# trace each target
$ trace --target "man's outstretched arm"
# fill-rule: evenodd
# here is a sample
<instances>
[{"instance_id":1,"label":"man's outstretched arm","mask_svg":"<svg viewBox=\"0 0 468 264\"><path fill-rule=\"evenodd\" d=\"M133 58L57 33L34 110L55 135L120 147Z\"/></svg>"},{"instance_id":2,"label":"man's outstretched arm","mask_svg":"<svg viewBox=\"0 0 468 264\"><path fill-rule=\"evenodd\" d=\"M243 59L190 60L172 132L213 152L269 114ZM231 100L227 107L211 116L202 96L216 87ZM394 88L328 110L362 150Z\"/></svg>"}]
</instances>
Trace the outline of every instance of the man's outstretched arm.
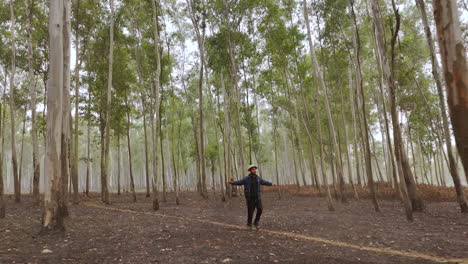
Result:
<instances>
[{"instance_id":1,"label":"man's outstretched arm","mask_svg":"<svg viewBox=\"0 0 468 264\"><path fill-rule=\"evenodd\" d=\"M246 178L243 178L243 179L235 181L229 181L226 183L233 185L244 185L246 180Z\"/></svg>"},{"instance_id":2,"label":"man's outstretched arm","mask_svg":"<svg viewBox=\"0 0 468 264\"><path fill-rule=\"evenodd\" d=\"M269 186L273 186L276 185L271 182L264 180L261 178L260 179L260 184L263 185Z\"/></svg>"}]
</instances>

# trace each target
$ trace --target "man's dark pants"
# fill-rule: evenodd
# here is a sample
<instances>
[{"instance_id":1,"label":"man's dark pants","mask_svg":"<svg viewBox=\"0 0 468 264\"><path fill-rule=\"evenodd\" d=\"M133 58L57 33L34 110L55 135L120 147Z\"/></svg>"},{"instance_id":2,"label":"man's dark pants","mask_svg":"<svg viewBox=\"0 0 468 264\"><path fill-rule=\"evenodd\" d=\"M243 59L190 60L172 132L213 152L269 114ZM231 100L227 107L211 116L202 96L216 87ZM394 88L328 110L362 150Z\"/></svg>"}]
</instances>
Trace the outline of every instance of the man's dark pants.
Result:
<instances>
[{"instance_id":1,"label":"man's dark pants","mask_svg":"<svg viewBox=\"0 0 468 264\"><path fill-rule=\"evenodd\" d=\"M260 199L250 199L245 202L247 202L248 216L248 220L247 224L250 225L252 225L253 214L255 209L257 209L255 220L254 224L255 222L257 225L259 221L263 210L262 203Z\"/></svg>"}]
</instances>

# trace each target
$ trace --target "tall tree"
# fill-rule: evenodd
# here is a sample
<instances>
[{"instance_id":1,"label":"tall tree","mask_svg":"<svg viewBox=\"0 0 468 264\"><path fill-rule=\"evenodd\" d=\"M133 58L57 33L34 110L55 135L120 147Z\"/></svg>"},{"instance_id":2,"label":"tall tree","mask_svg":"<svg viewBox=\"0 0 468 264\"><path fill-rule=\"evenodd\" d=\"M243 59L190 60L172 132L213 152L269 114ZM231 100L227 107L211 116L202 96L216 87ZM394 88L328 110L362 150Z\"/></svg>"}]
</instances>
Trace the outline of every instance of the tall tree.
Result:
<instances>
[{"instance_id":1,"label":"tall tree","mask_svg":"<svg viewBox=\"0 0 468 264\"><path fill-rule=\"evenodd\" d=\"M200 162L201 182L201 195L206 198L207 196L206 171L205 151L204 136L203 109L203 83L205 59L205 30L206 26L204 10L204 1L197 1L187 0L187 4L189 11L190 17L194 28L198 46L199 54L199 62L198 91L198 120L199 124L198 133L198 149Z\"/></svg>"},{"instance_id":2,"label":"tall tree","mask_svg":"<svg viewBox=\"0 0 468 264\"><path fill-rule=\"evenodd\" d=\"M125 95L125 105L127 109L126 113L127 117L126 133L127 141L127 145L129 164L129 168L130 184L130 188L132 192L133 201L135 202L137 201L135 189L135 185L133 173L132 153L130 135L130 128L131 124L130 117L130 113L131 109L129 105L128 99L128 95Z\"/></svg>"},{"instance_id":3,"label":"tall tree","mask_svg":"<svg viewBox=\"0 0 468 264\"><path fill-rule=\"evenodd\" d=\"M468 174L468 71L468 67L464 39L461 32L459 19L457 11L457 3L453 0L435 0L433 3L434 14L439 42L439 46L446 84L447 99L457 147L459 152L466 175ZM461 210L464 213L468 213L468 209L465 196L461 187L460 179L453 174L457 171L452 168L453 156L451 159L449 154L450 170L454 181ZM450 137L447 141L448 131L445 130L446 136L446 143L449 148L450 142ZM448 147L447 151L451 151Z\"/></svg>"},{"instance_id":4,"label":"tall tree","mask_svg":"<svg viewBox=\"0 0 468 264\"><path fill-rule=\"evenodd\" d=\"M20 202L21 198L21 188L19 180L18 169L18 165L16 147L16 139L15 116L15 102L14 98L15 90L15 86L14 82L16 70L16 22L14 5L14 1L10 0L10 5L9 3L10 11L10 16L11 24L10 28L11 32L11 59L10 82L10 95L9 100L10 110L11 136L10 134L11 139L12 167L13 172L14 188L15 202Z\"/></svg>"},{"instance_id":5,"label":"tall tree","mask_svg":"<svg viewBox=\"0 0 468 264\"><path fill-rule=\"evenodd\" d=\"M394 69L395 61L395 47L398 36L400 25L400 19L398 11L395 6L394 1L392 1L395 16L396 24L392 33L391 44L391 62L389 62L386 50L387 49L384 37L384 31L380 15L378 0L371 0L371 5L372 17L375 28L375 38L379 61L382 77L390 95L391 106L390 110L393 128L393 135L395 155L397 162L399 174L404 176L401 180L401 184L405 184L402 188L403 192L407 187L412 204L412 210L419 211L423 210L423 204L421 199L418 194L412 171L409 165L407 155L403 145L402 133L401 131L397 109L397 99L396 97L397 83L395 79Z\"/></svg>"},{"instance_id":6,"label":"tall tree","mask_svg":"<svg viewBox=\"0 0 468 264\"><path fill-rule=\"evenodd\" d=\"M49 73L47 105L47 119L46 152L44 164L44 174L47 179L45 188L42 230L44 232L51 230L64 230L62 210L59 205L63 204L62 183L63 178L61 168L61 150L62 123L63 79L63 32L64 0L58 0L56 1L50 1L49 16L49 47L52 52L50 52Z\"/></svg>"},{"instance_id":7,"label":"tall tree","mask_svg":"<svg viewBox=\"0 0 468 264\"><path fill-rule=\"evenodd\" d=\"M26 0L27 10L27 16L28 54L28 76L30 96L31 120L31 134L33 151L32 154L33 178L33 196L35 205L39 205L40 200L39 191L40 170L39 157L39 152L37 131L36 114L36 87L34 77L34 67L32 43L32 28L33 10L34 8L32 0Z\"/></svg>"},{"instance_id":8,"label":"tall tree","mask_svg":"<svg viewBox=\"0 0 468 264\"><path fill-rule=\"evenodd\" d=\"M158 0L151 0L152 8L152 13L154 49L156 58L156 65L153 88L154 105L153 106L152 113L154 121L153 128L153 182L153 210L159 210L158 187L157 188L158 181L158 161L158 151L159 133L158 131L160 119L159 111L160 99L160 85L161 65L160 50L159 27L157 19L158 15L158 8L160 8Z\"/></svg>"},{"instance_id":9,"label":"tall tree","mask_svg":"<svg viewBox=\"0 0 468 264\"><path fill-rule=\"evenodd\" d=\"M354 11L354 0L349 0L351 12L353 29L353 46L354 54L353 61L355 72L357 94L356 98L358 105L358 110L360 112L362 139L363 140L365 153L364 152L366 167L366 175L368 176L368 180L371 197L374 206L374 210L379 213L380 209L377 200L374 183L372 170L371 155L369 140L369 126L368 126L365 95L363 87L362 74L360 56L360 39L359 32Z\"/></svg>"},{"instance_id":10,"label":"tall tree","mask_svg":"<svg viewBox=\"0 0 468 264\"><path fill-rule=\"evenodd\" d=\"M62 185L63 190L62 191L63 198L61 206L62 212L64 216L68 216L67 204L68 202L68 187L70 171L69 170L69 164L70 125L70 50L71 22L70 18L71 14L71 0L64 0L63 30L63 90L62 94L63 98L62 103L62 122L61 141L62 139L61 148L62 148L61 153Z\"/></svg>"},{"instance_id":11,"label":"tall tree","mask_svg":"<svg viewBox=\"0 0 468 264\"><path fill-rule=\"evenodd\" d=\"M306 0L304 0L303 3L304 13L304 17L306 25L308 38L309 49L311 61L315 78L319 84L319 86L317 89L317 94L324 98L327 116L331 139L332 140L333 154L336 163L338 175L340 182L340 186L341 198L344 203L346 199L344 192L344 181L343 172L340 159L341 153L340 149L338 145L334 122L332 116L329 100L328 89L325 83L322 71L317 59L313 40L311 34L309 19L308 15L309 11Z\"/></svg>"},{"instance_id":12,"label":"tall tree","mask_svg":"<svg viewBox=\"0 0 468 264\"><path fill-rule=\"evenodd\" d=\"M79 34L80 12L80 6L81 0L77 0L75 3L75 30L74 28L75 34L75 53L76 51L75 60L74 76L75 80L75 101L73 133L72 151L70 175L73 186L73 203L77 204L79 199L78 188L78 174L79 166L78 168L79 156L79 102L80 98L79 94L80 82L80 71L82 62L80 48Z\"/></svg>"},{"instance_id":13,"label":"tall tree","mask_svg":"<svg viewBox=\"0 0 468 264\"><path fill-rule=\"evenodd\" d=\"M108 204L110 203L108 185L109 162L110 140L110 130L111 122L110 124L112 91L113 63L114 41L114 0L110 0L110 35L109 58L109 64L107 86L105 110L103 125L104 126L101 132L104 135L101 135L101 199L103 203Z\"/></svg>"},{"instance_id":14,"label":"tall tree","mask_svg":"<svg viewBox=\"0 0 468 264\"><path fill-rule=\"evenodd\" d=\"M4 197L4 190L3 169L3 163L4 149L3 145L4 129L3 122L4 116L4 112L3 110L4 106L2 102L4 101L0 99L0 219L5 217L5 211L6 209ZM5 68L3 91L3 95L4 93L5 95L7 74Z\"/></svg>"},{"instance_id":15,"label":"tall tree","mask_svg":"<svg viewBox=\"0 0 468 264\"><path fill-rule=\"evenodd\" d=\"M315 117L317 125L318 135L318 142L320 151L319 154L320 164L320 168L322 176L322 182L326 189L326 193L328 208L329 211L335 211L333 204L330 189L328 182L328 178L326 174L326 171L324 159L324 147L322 134L320 109L318 105L319 91L318 87L315 93L314 104L316 111L316 117ZM303 13L307 30L307 37L309 46L309 50L311 61L313 67L314 74L317 75L317 69L315 63L317 63L315 55L314 46L313 44L309 20L309 9L305 0L303 2Z\"/></svg>"}]
</instances>

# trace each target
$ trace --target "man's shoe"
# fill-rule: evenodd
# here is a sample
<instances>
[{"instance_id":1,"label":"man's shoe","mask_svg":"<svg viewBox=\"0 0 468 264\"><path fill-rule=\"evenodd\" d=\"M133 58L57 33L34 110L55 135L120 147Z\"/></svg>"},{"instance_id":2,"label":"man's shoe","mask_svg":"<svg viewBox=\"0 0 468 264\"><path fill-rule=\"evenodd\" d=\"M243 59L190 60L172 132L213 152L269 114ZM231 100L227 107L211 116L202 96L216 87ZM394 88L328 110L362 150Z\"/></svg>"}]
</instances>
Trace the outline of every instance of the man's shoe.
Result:
<instances>
[{"instance_id":1,"label":"man's shoe","mask_svg":"<svg viewBox=\"0 0 468 264\"><path fill-rule=\"evenodd\" d=\"M247 224L247 226L248 230L252 230L252 224Z\"/></svg>"},{"instance_id":2,"label":"man's shoe","mask_svg":"<svg viewBox=\"0 0 468 264\"><path fill-rule=\"evenodd\" d=\"M254 222L254 225L257 230L259 230L260 229L259 222Z\"/></svg>"}]
</instances>

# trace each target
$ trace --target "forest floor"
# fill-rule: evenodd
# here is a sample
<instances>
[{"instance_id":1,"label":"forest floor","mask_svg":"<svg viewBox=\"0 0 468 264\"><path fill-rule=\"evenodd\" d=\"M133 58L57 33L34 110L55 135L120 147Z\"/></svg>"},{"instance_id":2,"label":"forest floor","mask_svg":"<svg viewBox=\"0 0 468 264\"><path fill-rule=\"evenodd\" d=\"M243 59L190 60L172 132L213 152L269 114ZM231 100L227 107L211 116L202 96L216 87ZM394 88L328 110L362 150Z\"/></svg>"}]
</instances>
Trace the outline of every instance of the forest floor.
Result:
<instances>
[{"instance_id":1,"label":"forest floor","mask_svg":"<svg viewBox=\"0 0 468 264\"><path fill-rule=\"evenodd\" d=\"M290 194L285 193L280 200L275 192L265 192L263 199L264 212L260 231L250 231L245 228L246 216L244 197L236 197L222 203L218 194L210 194L208 201L191 192L183 192L181 196L181 205L175 205L173 194L168 194L168 202L161 202L161 209L155 212L151 208L152 199L140 193L137 203L133 203L130 194L112 195L110 207L100 203L98 193L83 199L80 204L69 206L70 216L65 220L66 232L39 236L40 224L40 209L32 207L32 197L25 195L21 204L15 204L11 195L7 199L7 217L0 220L0 263L200 263L468 263L468 215L459 214L456 202L429 202L424 213L415 213L415 220L412 224L406 221L399 201L381 200L382 213L374 212L369 200L351 200L346 204L335 203L337 209L333 212L328 211L325 198Z\"/></svg>"}]
</instances>

